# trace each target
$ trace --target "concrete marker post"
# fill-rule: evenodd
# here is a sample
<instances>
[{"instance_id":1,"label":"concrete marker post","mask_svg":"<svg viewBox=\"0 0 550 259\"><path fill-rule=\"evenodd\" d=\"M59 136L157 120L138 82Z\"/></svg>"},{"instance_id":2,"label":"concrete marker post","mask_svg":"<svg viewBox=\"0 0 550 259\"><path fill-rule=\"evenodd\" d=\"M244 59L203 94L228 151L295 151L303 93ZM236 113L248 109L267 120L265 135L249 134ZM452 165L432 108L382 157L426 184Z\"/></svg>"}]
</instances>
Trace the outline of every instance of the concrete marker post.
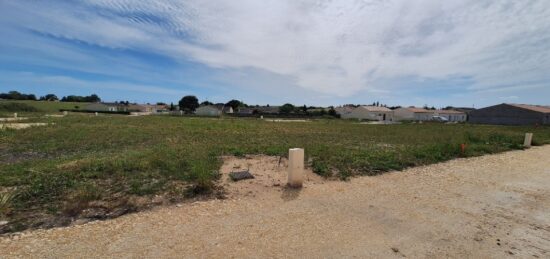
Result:
<instances>
[{"instance_id":1,"label":"concrete marker post","mask_svg":"<svg viewBox=\"0 0 550 259\"><path fill-rule=\"evenodd\" d=\"M13 115L14 118L17 118L18 116L17 112L16 114L15 112Z\"/></svg>"},{"instance_id":2,"label":"concrete marker post","mask_svg":"<svg viewBox=\"0 0 550 259\"><path fill-rule=\"evenodd\" d=\"M527 148L531 147L532 143L532 141L533 133L526 133L525 135L524 144L523 146Z\"/></svg>"},{"instance_id":3,"label":"concrete marker post","mask_svg":"<svg viewBox=\"0 0 550 259\"><path fill-rule=\"evenodd\" d=\"M95 112L95 116L98 116L98 112Z\"/></svg>"},{"instance_id":4,"label":"concrete marker post","mask_svg":"<svg viewBox=\"0 0 550 259\"><path fill-rule=\"evenodd\" d=\"M63 115L65 116L68 115L68 111L63 111Z\"/></svg>"},{"instance_id":5,"label":"concrete marker post","mask_svg":"<svg viewBox=\"0 0 550 259\"><path fill-rule=\"evenodd\" d=\"M294 188L298 188L302 187L304 176L304 149L300 148L293 148L289 150L288 174L288 185Z\"/></svg>"}]
</instances>

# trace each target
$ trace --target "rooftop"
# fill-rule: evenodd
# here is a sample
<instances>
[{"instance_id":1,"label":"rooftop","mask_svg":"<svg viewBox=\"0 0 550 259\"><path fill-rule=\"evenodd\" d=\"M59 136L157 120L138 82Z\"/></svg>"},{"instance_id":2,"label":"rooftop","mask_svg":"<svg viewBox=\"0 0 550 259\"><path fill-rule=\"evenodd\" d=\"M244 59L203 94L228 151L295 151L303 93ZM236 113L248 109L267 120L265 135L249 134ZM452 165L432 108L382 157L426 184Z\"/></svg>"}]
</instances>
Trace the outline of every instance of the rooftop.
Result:
<instances>
[{"instance_id":1,"label":"rooftop","mask_svg":"<svg viewBox=\"0 0 550 259\"><path fill-rule=\"evenodd\" d=\"M521 104L517 104L507 103L507 105L515 106L516 107L530 110L543 113L550 113L550 106L536 105Z\"/></svg>"},{"instance_id":2,"label":"rooftop","mask_svg":"<svg viewBox=\"0 0 550 259\"><path fill-rule=\"evenodd\" d=\"M380 106L359 106L362 108L372 112L391 112L392 110L386 107Z\"/></svg>"}]
</instances>

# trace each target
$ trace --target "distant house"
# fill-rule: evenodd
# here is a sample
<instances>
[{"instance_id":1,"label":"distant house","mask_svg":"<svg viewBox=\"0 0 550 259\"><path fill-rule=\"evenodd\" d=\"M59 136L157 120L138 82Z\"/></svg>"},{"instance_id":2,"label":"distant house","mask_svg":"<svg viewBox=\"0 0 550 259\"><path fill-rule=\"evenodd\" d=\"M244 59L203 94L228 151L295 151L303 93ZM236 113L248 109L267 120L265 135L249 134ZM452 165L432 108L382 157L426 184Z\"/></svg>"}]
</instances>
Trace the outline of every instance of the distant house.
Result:
<instances>
[{"instance_id":1,"label":"distant house","mask_svg":"<svg viewBox=\"0 0 550 259\"><path fill-rule=\"evenodd\" d=\"M349 118L349 114L357 107L349 106L341 106L343 107L338 107L334 108L337 114L340 115L340 118Z\"/></svg>"},{"instance_id":2,"label":"distant house","mask_svg":"<svg viewBox=\"0 0 550 259\"><path fill-rule=\"evenodd\" d=\"M255 108L258 112L258 113L263 114L278 114L279 112L279 106L260 106Z\"/></svg>"},{"instance_id":3,"label":"distant house","mask_svg":"<svg viewBox=\"0 0 550 259\"><path fill-rule=\"evenodd\" d=\"M83 109L83 110L99 112L115 112L120 111L121 107L120 108L121 105L117 103L93 103L86 105Z\"/></svg>"},{"instance_id":4,"label":"distant house","mask_svg":"<svg viewBox=\"0 0 550 259\"><path fill-rule=\"evenodd\" d=\"M355 119L363 120L384 121L393 121L394 113L392 110L386 107L376 106L360 106L348 112L341 114L341 118L350 119L350 118Z\"/></svg>"},{"instance_id":5,"label":"distant house","mask_svg":"<svg viewBox=\"0 0 550 259\"><path fill-rule=\"evenodd\" d=\"M207 106L202 106L196 109L195 111L195 115L202 116L221 116L223 110L214 105L205 105Z\"/></svg>"},{"instance_id":6,"label":"distant house","mask_svg":"<svg viewBox=\"0 0 550 259\"><path fill-rule=\"evenodd\" d=\"M239 108L237 112L238 115L251 115L257 113L257 112L258 111L253 108Z\"/></svg>"},{"instance_id":7,"label":"distant house","mask_svg":"<svg viewBox=\"0 0 550 259\"><path fill-rule=\"evenodd\" d=\"M455 107L451 109L454 110L466 113L467 114L468 114L473 111L477 109L474 108L466 107Z\"/></svg>"},{"instance_id":8,"label":"distant house","mask_svg":"<svg viewBox=\"0 0 550 259\"><path fill-rule=\"evenodd\" d=\"M136 112L149 113L156 113L166 111L169 109L165 105L161 105L141 104L130 104L125 107L128 111Z\"/></svg>"},{"instance_id":9,"label":"distant house","mask_svg":"<svg viewBox=\"0 0 550 259\"><path fill-rule=\"evenodd\" d=\"M395 109L394 112L395 119L401 121L405 120L418 121L431 121L434 115L434 110L430 110L422 108L412 107L403 107L401 108Z\"/></svg>"},{"instance_id":10,"label":"distant house","mask_svg":"<svg viewBox=\"0 0 550 259\"><path fill-rule=\"evenodd\" d=\"M503 125L533 125L537 124L542 125L550 125L550 106L519 104L510 104L504 103L497 105L487 107L470 112L468 121L471 123Z\"/></svg>"},{"instance_id":11,"label":"distant house","mask_svg":"<svg viewBox=\"0 0 550 259\"><path fill-rule=\"evenodd\" d=\"M218 104L213 105L225 114L230 114L234 113L234 111L232 107L228 105L226 105L222 103L218 103Z\"/></svg>"},{"instance_id":12,"label":"distant house","mask_svg":"<svg viewBox=\"0 0 550 259\"><path fill-rule=\"evenodd\" d=\"M432 112L434 112L434 116L439 116L444 118L449 122L464 122L467 120L467 116L466 113L460 111L452 110L436 110Z\"/></svg>"},{"instance_id":13,"label":"distant house","mask_svg":"<svg viewBox=\"0 0 550 259\"><path fill-rule=\"evenodd\" d=\"M106 103L93 103L88 105L83 108L83 110L99 112L118 112L151 113L155 113L167 110L165 106L158 105L140 104L136 104L114 103L110 103L104 102Z\"/></svg>"}]
</instances>

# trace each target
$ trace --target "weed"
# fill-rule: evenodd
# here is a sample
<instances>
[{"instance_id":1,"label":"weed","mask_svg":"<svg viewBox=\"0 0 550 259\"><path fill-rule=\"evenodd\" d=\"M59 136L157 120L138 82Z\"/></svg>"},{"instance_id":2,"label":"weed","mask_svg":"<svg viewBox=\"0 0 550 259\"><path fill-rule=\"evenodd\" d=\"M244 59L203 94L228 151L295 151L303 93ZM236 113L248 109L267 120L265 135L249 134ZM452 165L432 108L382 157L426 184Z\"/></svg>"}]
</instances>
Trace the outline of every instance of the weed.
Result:
<instances>
[{"instance_id":1,"label":"weed","mask_svg":"<svg viewBox=\"0 0 550 259\"><path fill-rule=\"evenodd\" d=\"M328 177L332 176L332 173L327 165L324 161L318 160L313 160L312 165L313 172L319 175L324 177Z\"/></svg>"},{"instance_id":2,"label":"weed","mask_svg":"<svg viewBox=\"0 0 550 259\"><path fill-rule=\"evenodd\" d=\"M16 192L7 190L6 191L0 192L0 216L5 216L11 213L11 212L13 208L13 203L16 196Z\"/></svg>"}]
</instances>

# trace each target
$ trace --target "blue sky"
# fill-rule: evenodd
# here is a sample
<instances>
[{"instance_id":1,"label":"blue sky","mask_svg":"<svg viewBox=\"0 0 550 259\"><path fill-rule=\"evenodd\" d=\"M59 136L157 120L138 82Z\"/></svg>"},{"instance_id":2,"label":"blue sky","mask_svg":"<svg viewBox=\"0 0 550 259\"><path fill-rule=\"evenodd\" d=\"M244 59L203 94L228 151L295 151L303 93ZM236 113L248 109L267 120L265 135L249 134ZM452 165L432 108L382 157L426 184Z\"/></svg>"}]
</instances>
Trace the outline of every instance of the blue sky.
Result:
<instances>
[{"instance_id":1,"label":"blue sky","mask_svg":"<svg viewBox=\"0 0 550 259\"><path fill-rule=\"evenodd\" d=\"M72 94L87 95L95 92L107 101L126 100L141 102L177 102L183 95L197 95L201 101L225 102L231 99L239 99L252 104L281 104L336 105L348 103L370 103L377 101L391 105L482 106L505 102L543 104L550 103L550 1L416 0L412 1L384 0L307 1L293 0L199 0L195 1L173 0L68 0L62 1L40 0L1 0L0 9L0 91L16 90L40 95L54 93L60 96Z\"/></svg>"}]
</instances>

